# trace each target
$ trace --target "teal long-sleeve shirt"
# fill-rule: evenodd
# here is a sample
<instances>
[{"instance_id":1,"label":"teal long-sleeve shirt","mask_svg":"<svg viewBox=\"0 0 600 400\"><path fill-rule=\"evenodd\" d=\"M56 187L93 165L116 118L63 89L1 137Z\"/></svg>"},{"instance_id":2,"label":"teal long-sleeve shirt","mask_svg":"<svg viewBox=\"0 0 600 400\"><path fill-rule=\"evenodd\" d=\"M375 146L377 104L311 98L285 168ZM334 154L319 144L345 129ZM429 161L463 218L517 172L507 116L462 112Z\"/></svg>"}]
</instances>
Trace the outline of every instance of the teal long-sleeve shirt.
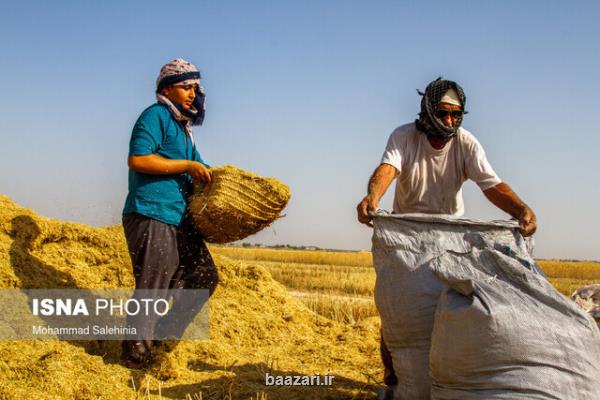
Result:
<instances>
[{"instance_id":1,"label":"teal long-sleeve shirt","mask_svg":"<svg viewBox=\"0 0 600 400\"><path fill-rule=\"evenodd\" d=\"M179 225L185 212L187 204L187 198L192 189L192 179L188 174L156 175L142 173L129 169L129 190L122 214L137 213L171 225ZM155 154L168 159L197 161L207 166L181 124L175 120L166 106L160 103L155 103L142 112L135 124L132 133L129 148L129 156L143 156L151 154Z\"/></svg>"}]
</instances>

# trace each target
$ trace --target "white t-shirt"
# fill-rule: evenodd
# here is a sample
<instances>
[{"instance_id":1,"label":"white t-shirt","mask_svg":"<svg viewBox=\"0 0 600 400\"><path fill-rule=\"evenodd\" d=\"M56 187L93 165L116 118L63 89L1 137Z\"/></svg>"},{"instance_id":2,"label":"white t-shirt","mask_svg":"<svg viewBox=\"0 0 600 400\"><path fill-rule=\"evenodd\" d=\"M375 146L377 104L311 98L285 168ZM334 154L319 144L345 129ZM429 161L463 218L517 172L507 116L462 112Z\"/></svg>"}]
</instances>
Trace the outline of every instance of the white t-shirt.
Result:
<instances>
[{"instance_id":1,"label":"white t-shirt","mask_svg":"<svg viewBox=\"0 0 600 400\"><path fill-rule=\"evenodd\" d=\"M393 165L397 170L395 198L393 208L395 213L433 213L459 216L465 213L461 187L464 181L471 179L484 191L502 182L488 162L482 146L470 132L460 127L456 136L441 149L433 149L426 136L418 130L413 122L399 127L391 134L380 163Z\"/></svg>"}]
</instances>

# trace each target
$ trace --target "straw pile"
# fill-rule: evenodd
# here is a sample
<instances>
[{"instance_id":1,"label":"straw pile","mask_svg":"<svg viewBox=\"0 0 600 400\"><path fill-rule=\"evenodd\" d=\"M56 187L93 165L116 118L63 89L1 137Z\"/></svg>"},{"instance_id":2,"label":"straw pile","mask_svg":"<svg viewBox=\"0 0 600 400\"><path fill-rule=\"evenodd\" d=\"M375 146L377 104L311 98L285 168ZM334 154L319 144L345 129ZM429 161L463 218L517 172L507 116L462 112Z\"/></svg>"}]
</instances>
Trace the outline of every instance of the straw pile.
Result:
<instances>
[{"instance_id":1,"label":"straw pile","mask_svg":"<svg viewBox=\"0 0 600 400\"><path fill-rule=\"evenodd\" d=\"M196 225L206 240L211 243L226 243L236 241L258 232L273 223L280 215L290 198L290 191L288 187L274 178L264 178L230 165L219 167L211 169L212 181L210 185L198 191L191 199L188 209Z\"/></svg>"},{"instance_id":2,"label":"straw pile","mask_svg":"<svg viewBox=\"0 0 600 400\"><path fill-rule=\"evenodd\" d=\"M299 300L294 298L263 268L220 256L211 248L220 276L220 282L210 301L210 340L181 341L171 353L157 349L155 362L145 371L132 371L120 365L120 343L116 341L0 341L0 399L68 399L72 400L113 399L136 400L165 399L242 400L359 399L373 398L374 384L381 376L378 348L379 327L378 318L369 319L352 326L329 320L313 313ZM131 267L121 226L98 228L44 218L0 195L0 288L69 287L107 288L133 286ZM272 375L306 375L331 373L335 377L333 386L264 386L266 372Z\"/></svg>"}]
</instances>

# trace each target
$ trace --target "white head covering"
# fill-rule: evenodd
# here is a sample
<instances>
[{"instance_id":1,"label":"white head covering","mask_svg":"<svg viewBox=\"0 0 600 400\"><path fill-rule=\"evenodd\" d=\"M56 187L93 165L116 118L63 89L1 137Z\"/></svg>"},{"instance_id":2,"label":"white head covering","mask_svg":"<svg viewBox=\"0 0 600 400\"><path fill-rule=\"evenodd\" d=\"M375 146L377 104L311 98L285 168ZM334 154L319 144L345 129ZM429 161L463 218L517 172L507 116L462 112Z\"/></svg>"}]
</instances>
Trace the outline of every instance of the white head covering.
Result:
<instances>
[{"instance_id":1,"label":"white head covering","mask_svg":"<svg viewBox=\"0 0 600 400\"><path fill-rule=\"evenodd\" d=\"M441 98L440 103L445 103L460 106L462 106L461 101L460 103L459 97L456 91L452 88L451 88L444 94L445 95Z\"/></svg>"}]
</instances>

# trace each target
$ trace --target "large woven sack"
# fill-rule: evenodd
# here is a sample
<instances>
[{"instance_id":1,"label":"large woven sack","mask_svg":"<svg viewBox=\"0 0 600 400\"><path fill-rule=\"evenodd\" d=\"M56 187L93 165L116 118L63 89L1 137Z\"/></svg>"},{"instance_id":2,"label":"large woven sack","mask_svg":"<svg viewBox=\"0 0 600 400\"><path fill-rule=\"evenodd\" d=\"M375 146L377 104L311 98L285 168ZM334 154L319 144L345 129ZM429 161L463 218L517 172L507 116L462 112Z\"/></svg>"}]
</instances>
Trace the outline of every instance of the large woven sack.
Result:
<instances>
[{"instance_id":1,"label":"large woven sack","mask_svg":"<svg viewBox=\"0 0 600 400\"><path fill-rule=\"evenodd\" d=\"M436 311L430 355L432 385L431 400L537 399L542 400L568 399L573 400L600 399L600 334L593 320L571 300L561 294L543 277L524 268L520 261L493 248L486 247L461 254L447 252L431 262L436 275L449 288L443 292Z\"/></svg>"},{"instance_id":2,"label":"large woven sack","mask_svg":"<svg viewBox=\"0 0 600 400\"><path fill-rule=\"evenodd\" d=\"M398 215L379 215L374 218L373 255L376 272L375 300L381 316L384 341L391 353L398 383L394 399L429 400L540 399L600 399L600 335L593 320L572 302L556 291L539 270L529 253L530 248L518 231L518 224L513 221L486 222L435 215L412 214Z\"/></svg>"},{"instance_id":3,"label":"large woven sack","mask_svg":"<svg viewBox=\"0 0 600 400\"><path fill-rule=\"evenodd\" d=\"M429 400L431 387L429 364L431 337L438 300L445 287L435 274L430 262L446 252L467 253L476 247L486 247L497 248L517 258L530 261L527 244L518 231L518 223L510 221L486 222L435 215L419 214L389 215L381 212L374 219L373 248L373 259L376 272L375 301L381 317L383 338L391 353L398 383L395 392L395 400ZM522 268L535 269L535 265L531 262Z\"/></svg>"},{"instance_id":4,"label":"large woven sack","mask_svg":"<svg viewBox=\"0 0 600 400\"><path fill-rule=\"evenodd\" d=\"M239 168L230 165L226 165L221 167L211 168L212 181L210 185L198 190L192 197L188 206L188 210L196 226L206 241L212 243L225 243L240 240L265 228L279 218L290 197L290 191L287 186L274 178L264 178Z\"/></svg>"}]
</instances>

